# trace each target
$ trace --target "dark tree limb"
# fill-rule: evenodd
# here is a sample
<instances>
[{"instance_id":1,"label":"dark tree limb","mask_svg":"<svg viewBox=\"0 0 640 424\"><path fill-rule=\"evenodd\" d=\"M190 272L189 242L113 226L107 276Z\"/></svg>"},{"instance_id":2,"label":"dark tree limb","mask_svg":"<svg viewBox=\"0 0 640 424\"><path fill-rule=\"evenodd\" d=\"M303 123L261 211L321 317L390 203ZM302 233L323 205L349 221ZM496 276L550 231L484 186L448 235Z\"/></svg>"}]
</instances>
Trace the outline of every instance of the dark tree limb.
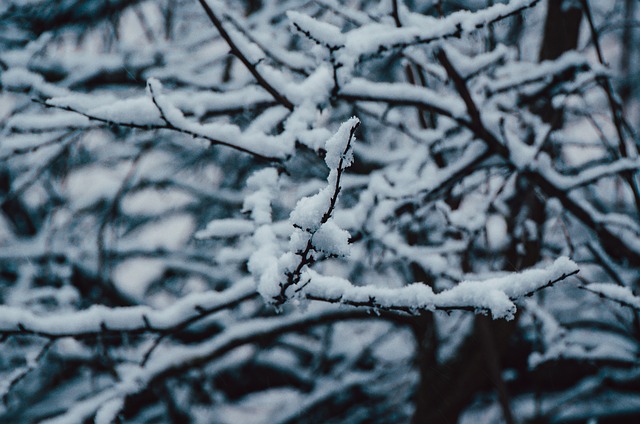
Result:
<instances>
[{"instance_id":1,"label":"dark tree limb","mask_svg":"<svg viewBox=\"0 0 640 424\"><path fill-rule=\"evenodd\" d=\"M222 37L226 41L230 48L232 53L243 63L259 84L261 86L273 96L276 101L288 109L293 110L294 106L292 102L270 84L258 70L256 64L251 63L241 50L237 46L224 27L222 22L210 7L206 0L199 0L207 15Z\"/></svg>"}]
</instances>

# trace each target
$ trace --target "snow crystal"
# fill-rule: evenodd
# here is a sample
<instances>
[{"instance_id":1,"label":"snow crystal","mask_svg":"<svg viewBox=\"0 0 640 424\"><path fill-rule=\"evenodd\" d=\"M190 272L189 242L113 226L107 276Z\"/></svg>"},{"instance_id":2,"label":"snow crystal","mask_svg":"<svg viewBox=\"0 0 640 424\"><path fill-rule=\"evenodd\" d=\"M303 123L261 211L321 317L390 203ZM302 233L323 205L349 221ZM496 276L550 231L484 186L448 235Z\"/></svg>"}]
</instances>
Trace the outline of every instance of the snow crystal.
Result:
<instances>
[{"instance_id":1,"label":"snow crystal","mask_svg":"<svg viewBox=\"0 0 640 424\"><path fill-rule=\"evenodd\" d=\"M640 298L634 295L632 291L628 287L624 287L613 284L603 283L593 283L585 286L586 290L587 290L602 296L607 299L618 302L622 304L633 308L640 311Z\"/></svg>"}]
</instances>

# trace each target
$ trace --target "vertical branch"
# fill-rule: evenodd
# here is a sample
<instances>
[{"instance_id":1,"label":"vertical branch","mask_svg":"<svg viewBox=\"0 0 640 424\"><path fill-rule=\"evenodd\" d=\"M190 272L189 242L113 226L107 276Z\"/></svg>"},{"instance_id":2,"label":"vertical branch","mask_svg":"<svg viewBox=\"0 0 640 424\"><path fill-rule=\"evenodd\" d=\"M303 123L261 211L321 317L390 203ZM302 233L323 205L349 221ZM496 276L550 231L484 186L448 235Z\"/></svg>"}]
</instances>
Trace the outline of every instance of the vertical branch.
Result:
<instances>
[{"instance_id":1,"label":"vertical branch","mask_svg":"<svg viewBox=\"0 0 640 424\"><path fill-rule=\"evenodd\" d=\"M629 156L623 128L623 123L624 119L622 107L615 95L612 84L610 79L606 77L599 77L598 81L604 90L609 104L615 129L618 137L618 146L620 155L625 158ZM600 65L607 66L606 62L603 55L599 40L599 34L595 26L588 0L580 0L588 22L594 46ZM637 211L640 215L640 189L635 174L630 171L622 174L623 178L627 181L632 191Z\"/></svg>"},{"instance_id":2,"label":"vertical branch","mask_svg":"<svg viewBox=\"0 0 640 424\"><path fill-rule=\"evenodd\" d=\"M167 40L171 40L173 31L174 13L174 9L176 5L176 0L167 0L167 3L165 7L164 20L164 27L165 37Z\"/></svg>"},{"instance_id":3,"label":"vertical branch","mask_svg":"<svg viewBox=\"0 0 640 424\"><path fill-rule=\"evenodd\" d=\"M511 406L511 402L504 379L502 377L499 360L499 353L495 345L489 323L487 317L476 317L477 327L480 334L480 338L486 361L491 379L497 391L499 401L506 424L514 424L515 422Z\"/></svg>"},{"instance_id":4,"label":"vertical branch","mask_svg":"<svg viewBox=\"0 0 640 424\"><path fill-rule=\"evenodd\" d=\"M399 0L393 0L392 5L392 15L395 23L398 28L402 27L402 23L400 18L399 5ZM410 63L406 63L404 67L404 71L408 82L413 85L419 85L416 80L413 69ZM425 111L422 107L417 107L417 115L421 129L429 128L428 122L425 117ZM418 68L417 72L421 77L420 72ZM424 81L422 76L421 83L425 82Z\"/></svg>"},{"instance_id":5,"label":"vertical branch","mask_svg":"<svg viewBox=\"0 0 640 424\"><path fill-rule=\"evenodd\" d=\"M623 80L620 86L619 93L623 107L627 104L633 93L633 86L630 73L631 69L632 56L635 51L634 46L634 32L635 24L630 23L624 26L622 36L622 50L620 60L620 73ZM629 19L633 19L636 9L637 0L625 0L624 12L624 16Z\"/></svg>"}]
</instances>

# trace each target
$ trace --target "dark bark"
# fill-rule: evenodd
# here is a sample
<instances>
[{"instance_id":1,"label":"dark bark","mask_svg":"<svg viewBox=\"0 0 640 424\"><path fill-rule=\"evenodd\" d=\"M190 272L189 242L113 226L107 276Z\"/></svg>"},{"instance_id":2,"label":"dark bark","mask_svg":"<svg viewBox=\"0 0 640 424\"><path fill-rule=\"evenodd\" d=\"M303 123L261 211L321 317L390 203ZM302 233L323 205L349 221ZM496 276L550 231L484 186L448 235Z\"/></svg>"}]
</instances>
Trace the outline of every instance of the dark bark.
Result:
<instances>
[{"instance_id":1,"label":"dark bark","mask_svg":"<svg viewBox=\"0 0 640 424\"><path fill-rule=\"evenodd\" d=\"M561 56L565 52L576 49L579 36L579 31L582 19L582 10L579 6L571 8L567 1L557 0L547 0L547 14L545 24L543 42L540 50L539 59L542 61L555 59Z\"/></svg>"},{"instance_id":2,"label":"dark bark","mask_svg":"<svg viewBox=\"0 0 640 424\"><path fill-rule=\"evenodd\" d=\"M496 352L501 355L507 350L511 336L516 328L515 321L494 321L487 317L477 317L473 329L455 355L445 362L437 365L432 368L423 370L428 378L420 388L418 408L413 423L453 424L457 423L460 414L478 392L489 388L492 380L491 373L487 365L488 361L496 359L487 357L487 351L480 347L488 341L483 339L486 335L479 329L483 325L487 327L491 336L489 341L494 347Z\"/></svg>"}]
</instances>

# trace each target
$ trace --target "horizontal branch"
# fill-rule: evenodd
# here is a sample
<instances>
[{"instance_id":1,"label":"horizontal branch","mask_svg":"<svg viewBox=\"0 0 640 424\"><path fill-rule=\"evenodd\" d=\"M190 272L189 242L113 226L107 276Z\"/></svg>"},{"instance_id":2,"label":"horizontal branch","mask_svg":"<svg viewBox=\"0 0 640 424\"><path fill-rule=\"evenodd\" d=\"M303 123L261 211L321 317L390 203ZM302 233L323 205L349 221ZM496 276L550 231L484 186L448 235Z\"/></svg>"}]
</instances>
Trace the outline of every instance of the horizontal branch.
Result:
<instances>
[{"instance_id":1,"label":"horizontal branch","mask_svg":"<svg viewBox=\"0 0 640 424\"><path fill-rule=\"evenodd\" d=\"M371 308L376 310L404 312L414 315L427 311L451 311L460 310L481 313L490 313L494 319L501 318L512 319L516 311L515 300L531 295L538 291L551 286L580 272L577 265L567 258L560 258L546 269L534 269L481 281L462 281L452 288L439 293L434 293L430 286L422 283L416 283L400 288L395 289L366 286L353 286L349 281L335 277L322 276L312 271L306 271L305 276L307 281L302 294L306 299Z\"/></svg>"},{"instance_id":2,"label":"horizontal branch","mask_svg":"<svg viewBox=\"0 0 640 424\"><path fill-rule=\"evenodd\" d=\"M146 306L139 306L112 308L96 305L82 311L49 315L37 315L25 309L0 305L0 334L23 336L29 335L52 339L67 337L86 338L109 334L140 334L145 333L162 334L175 333L206 317L220 311L228 309L258 296L252 283L248 281L238 283L224 292L209 292L193 294L181 299L166 309L156 310Z\"/></svg>"}]
</instances>

